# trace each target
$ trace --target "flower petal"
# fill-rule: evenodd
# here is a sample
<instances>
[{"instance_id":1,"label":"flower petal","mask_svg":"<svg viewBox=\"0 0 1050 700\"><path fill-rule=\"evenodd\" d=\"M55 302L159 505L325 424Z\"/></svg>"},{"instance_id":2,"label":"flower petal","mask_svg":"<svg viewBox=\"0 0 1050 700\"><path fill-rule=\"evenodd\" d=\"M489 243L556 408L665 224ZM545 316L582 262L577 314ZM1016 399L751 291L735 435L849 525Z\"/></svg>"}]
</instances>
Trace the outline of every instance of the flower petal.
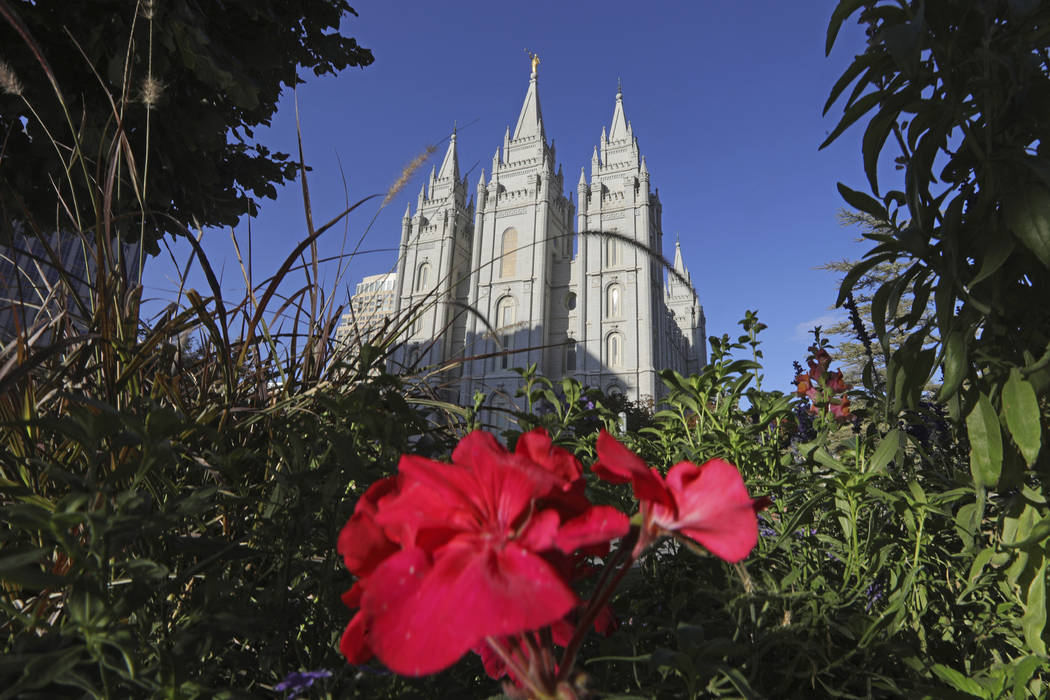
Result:
<instances>
[{"instance_id":1,"label":"flower petal","mask_svg":"<svg viewBox=\"0 0 1050 700\"><path fill-rule=\"evenodd\" d=\"M570 520L562 525L557 534L557 545L562 552L569 554L582 547L603 543L626 534L630 528L628 518L618 510L609 506L594 506L581 515Z\"/></svg>"},{"instance_id":2,"label":"flower petal","mask_svg":"<svg viewBox=\"0 0 1050 700\"><path fill-rule=\"evenodd\" d=\"M473 542L457 539L442 548L431 569L426 554L419 550L407 550L390 558L379 567L370 580L361 606L372 616L370 643L377 656L392 670L400 674L418 676L447 668L486 636L503 636L547 625L563 616L576 602L576 596L542 558L514 544L498 549L479 540Z\"/></svg>"},{"instance_id":3,"label":"flower petal","mask_svg":"<svg viewBox=\"0 0 1050 700\"><path fill-rule=\"evenodd\" d=\"M563 448L553 445L546 431L542 428L535 428L519 437L515 447L515 454L520 457L524 457L541 466L562 479L568 482L574 481L582 476L582 468L575 456Z\"/></svg>"},{"instance_id":4,"label":"flower petal","mask_svg":"<svg viewBox=\"0 0 1050 700\"><path fill-rule=\"evenodd\" d=\"M340 640L340 650L346 658L348 662L355 665L366 663L374 656L368 644L366 632L366 617L362 612L358 612L349 622Z\"/></svg>"},{"instance_id":5,"label":"flower petal","mask_svg":"<svg viewBox=\"0 0 1050 700\"><path fill-rule=\"evenodd\" d=\"M637 499L672 507L673 501L659 474L647 466L644 461L625 447L608 433L602 429L597 440L597 451L598 459L591 469L601 478L612 483L622 483L631 482Z\"/></svg>"},{"instance_id":6,"label":"flower petal","mask_svg":"<svg viewBox=\"0 0 1050 700\"><path fill-rule=\"evenodd\" d=\"M673 522L657 522L661 527L694 539L715 555L729 562L739 561L746 557L758 542L758 528L754 500L749 497L743 480L736 467L720 459L713 459L699 467L687 462L678 463L668 472L667 485L673 494L677 508L677 516Z\"/></svg>"}]
</instances>

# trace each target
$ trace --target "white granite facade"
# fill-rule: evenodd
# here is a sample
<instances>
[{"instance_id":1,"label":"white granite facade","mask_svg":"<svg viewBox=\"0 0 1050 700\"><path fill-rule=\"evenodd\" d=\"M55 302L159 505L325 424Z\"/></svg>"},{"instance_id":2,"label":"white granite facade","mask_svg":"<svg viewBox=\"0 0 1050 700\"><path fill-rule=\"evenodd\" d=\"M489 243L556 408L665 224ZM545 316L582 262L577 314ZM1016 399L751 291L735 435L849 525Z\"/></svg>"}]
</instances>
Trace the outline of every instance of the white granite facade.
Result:
<instances>
[{"instance_id":1,"label":"white granite facade","mask_svg":"<svg viewBox=\"0 0 1050 700\"><path fill-rule=\"evenodd\" d=\"M516 126L508 130L487 174L483 170L469 205L466 179L460 180L455 132L442 163L419 194L415 212L405 209L397 275L398 311L415 317L409 337L394 362L445 367L449 398L469 405L475 391L513 396L519 382L512 368L537 364L539 372L549 377L575 376L583 383L644 401L664 393L657 372L665 367L692 373L706 364L704 316L676 241L673 268L686 282L667 272L658 257L646 251L663 252L662 206L624 110L622 91L617 91L611 127L603 130L591 162L590 181L583 169L576 189L576 205L565 193L565 180L544 130L535 66Z\"/></svg>"}]
</instances>

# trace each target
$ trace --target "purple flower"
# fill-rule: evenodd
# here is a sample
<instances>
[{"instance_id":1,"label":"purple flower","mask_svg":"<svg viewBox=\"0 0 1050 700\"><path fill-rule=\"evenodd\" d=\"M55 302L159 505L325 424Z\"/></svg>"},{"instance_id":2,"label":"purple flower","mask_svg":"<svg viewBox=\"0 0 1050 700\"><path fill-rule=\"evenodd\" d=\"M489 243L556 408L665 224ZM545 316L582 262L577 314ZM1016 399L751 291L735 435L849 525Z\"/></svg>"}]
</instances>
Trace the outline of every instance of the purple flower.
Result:
<instances>
[{"instance_id":1,"label":"purple flower","mask_svg":"<svg viewBox=\"0 0 1050 700\"><path fill-rule=\"evenodd\" d=\"M317 679L330 677L333 674L327 670L322 669L314 671L294 671L288 674L283 681L274 687L274 691L284 691L286 698L294 698L312 686Z\"/></svg>"},{"instance_id":2,"label":"purple flower","mask_svg":"<svg viewBox=\"0 0 1050 700\"><path fill-rule=\"evenodd\" d=\"M884 593L884 589L881 583L877 582L874 582L867 588L865 592L867 598L866 607L865 605L866 612L870 612L883 597Z\"/></svg>"}]
</instances>

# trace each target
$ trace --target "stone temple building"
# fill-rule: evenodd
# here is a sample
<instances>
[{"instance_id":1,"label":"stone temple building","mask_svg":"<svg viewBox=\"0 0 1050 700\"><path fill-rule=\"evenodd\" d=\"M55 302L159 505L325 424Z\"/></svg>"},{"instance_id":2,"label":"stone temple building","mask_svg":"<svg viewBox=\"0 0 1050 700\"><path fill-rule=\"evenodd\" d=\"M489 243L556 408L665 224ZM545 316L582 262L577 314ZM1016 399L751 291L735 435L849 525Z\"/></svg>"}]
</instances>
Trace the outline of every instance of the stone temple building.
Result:
<instances>
[{"instance_id":1,"label":"stone temple building","mask_svg":"<svg viewBox=\"0 0 1050 700\"><path fill-rule=\"evenodd\" d=\"M610 126L602 129L588 172L582 168L572 201L544 127L535 61L515 128L508 128L487 172L483 170L472 191L460 174L455 131L443 159L419 193L414 211L408 206L403 217L395 293L398 314L411 318L404 344L394 355L395 364L441 367L445 397L469 406L476 391L512 398L521 381L512 368L537 364L539 373L554 379L573 375L583 384L645 402L662 396L664 387L657 373L665 368L691 373L706 365L705 320L676 240L671 274L657 256L663 256L662 205L624 107L622 91L617 90Z\"/></svg>"}]
</instances>

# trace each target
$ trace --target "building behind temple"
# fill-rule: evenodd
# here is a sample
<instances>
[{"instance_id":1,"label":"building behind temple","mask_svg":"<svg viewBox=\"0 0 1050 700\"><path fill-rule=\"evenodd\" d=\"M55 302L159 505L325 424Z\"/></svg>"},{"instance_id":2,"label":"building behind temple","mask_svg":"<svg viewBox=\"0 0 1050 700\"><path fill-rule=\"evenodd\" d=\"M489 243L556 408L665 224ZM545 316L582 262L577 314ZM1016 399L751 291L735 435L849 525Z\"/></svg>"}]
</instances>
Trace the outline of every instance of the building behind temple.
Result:
<instances>
[{"instance_id":1,"label":"building behind temple","mask_svg":"<svg viewBox=\"0 0 1050 700\"><path fill-rule=\"evenodd\" d=\"M657 372L665 368L694 373L706 364L705 319L676 240L671 275L649 250L663 254L662 205L624 108L622 90L617 90L611 125L603 130L590 162L590 177L582 168L576 187L576 204L565 192L565 180L543 126L535 61L520 115L471 191L459 168L455 130L443 159L419 193L414 209L405 208L395 280L395 313L412 317L408 335L393 357L395 364L446 366L444 385L455 387L447 398L468 406L476 391L512 397L521 381L512 368L537 364L539 373L552 378L574 376L583 384L643 401L659 398L664 389Z\"/></svg>"},{"instance_id":2,"label":"building behind temple","mask_svg":"<svg viewBox=\"0 0 1050 700\"><path fill-rule=\"evenodd\" d=\"M336 332L337 343L355 345L360 341L367 342L375 342L375 336L383 331L394 316L396 308L396 273L389 273L366 276L356 287L355 292L351 299L347 313L343 314Z\"/></svg>"}]
</instances>

